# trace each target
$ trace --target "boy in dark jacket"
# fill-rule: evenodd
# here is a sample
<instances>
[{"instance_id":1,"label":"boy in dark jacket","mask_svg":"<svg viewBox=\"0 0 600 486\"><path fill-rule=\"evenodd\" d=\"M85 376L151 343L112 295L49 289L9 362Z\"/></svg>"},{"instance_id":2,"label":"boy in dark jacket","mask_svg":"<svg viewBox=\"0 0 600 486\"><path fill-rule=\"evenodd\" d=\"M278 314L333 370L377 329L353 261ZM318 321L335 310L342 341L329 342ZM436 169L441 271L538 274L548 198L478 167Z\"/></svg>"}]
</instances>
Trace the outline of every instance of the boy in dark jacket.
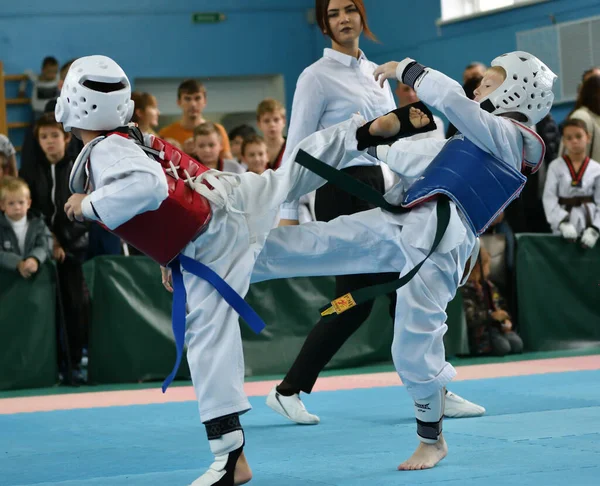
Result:
<instances>
[{"instance_id":1,"label":"boy in dark jacket","mask_svg":"<svg viewBox=\"0 0 600 486\"><path fill-rule=\"evenodd\" d=\"M77 378L83 350L86 345L89 320L89 311L87 291L84 280L82 265L87 253L89 241L89 224L76 221L70 221L62 209L70 196L69 179L74 160L67 150L71 137L55 119L53 114L48 113L41 116L34 127L34 134L44 154L44 159L38 162L36 171L25 176L31 188L32 202L32 212L43 217L52 234L53 242L52 250L53 258L57 263L59 287L67 334L71 365Z\"/></svg>"}]
</instances>

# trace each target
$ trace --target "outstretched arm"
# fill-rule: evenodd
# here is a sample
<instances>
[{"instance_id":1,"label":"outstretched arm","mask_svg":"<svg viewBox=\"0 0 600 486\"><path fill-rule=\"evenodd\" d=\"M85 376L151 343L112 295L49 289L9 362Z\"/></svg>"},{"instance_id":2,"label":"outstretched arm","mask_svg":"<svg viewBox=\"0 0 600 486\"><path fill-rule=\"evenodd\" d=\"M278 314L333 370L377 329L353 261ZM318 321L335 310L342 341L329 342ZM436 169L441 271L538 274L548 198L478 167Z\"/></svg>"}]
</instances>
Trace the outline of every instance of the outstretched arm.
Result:
<instances>
[{"instance_id":1,"label":"outstretched arm","mask_svg":"<svg viewBox=\"0 0 600 486\"><path fill-rule=\"evenodd\" d=\"M510 121L484 111L479 103L468 99L459 84L442 73L423 66L411 59L406 59L401 62L389 62L379 67L375 72L375 78L381 81L390 78L395 78L415 89L419 98L427 104L441 111L462 134L482 149L514 167L520 168L522 160L522 147L518 130Z\"/></svg>"}]
</instances>

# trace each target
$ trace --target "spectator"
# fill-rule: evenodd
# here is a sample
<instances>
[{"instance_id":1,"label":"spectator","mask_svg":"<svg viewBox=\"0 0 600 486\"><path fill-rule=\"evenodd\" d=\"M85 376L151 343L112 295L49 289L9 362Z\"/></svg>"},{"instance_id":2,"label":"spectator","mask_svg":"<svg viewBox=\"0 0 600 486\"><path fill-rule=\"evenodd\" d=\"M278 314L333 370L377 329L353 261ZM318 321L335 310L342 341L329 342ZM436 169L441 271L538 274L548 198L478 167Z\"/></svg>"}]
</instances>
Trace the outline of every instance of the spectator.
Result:
<instances>
[{"instance_id":1,"label":"spectator","mask_svg":"<svg viewBox=\"0 0 600 486\"><path fill-rule=\"evenodd\" d=\"M231 149L232 154L234 159L238 161L241 165L242 161L242 144L245 139L253 135L257 135L255 129L248 125L243 124L236 127L229 132L229 137Z\"/></svg>"},{"instance_id":2,"label":"spectator","mask_svg":"<svg viewBox=\"0 0 600 486\"><path fill-rule=\"evenodd\" d=\"M578 95L574 110L569 114L568 119L579 119L584 121L586 125L586 129L590 137L588 148L586 154L596 161L600 160L600 75L594 75L590 74L585 80L582 85ZM559 151L561 155L564 151L564 145L561 144Z\"/></svg>"},{"instance_id":3,"label":"spectator","mask_svg":"<svg viewBox=\"0 0 600 486\"><path fill-rule=\"evenodd\" d=\"M399 82L397 82L394 92L398 101L398 107L403 107L420 101L414 89L407 85ZM439 116L433 115L434 122L436 123L437 127L435 131L415 135L410 138L412 140L416 140L429 137L444 140L445 136L444 122Z\"/></svg>"},{"instance_id":4,"label":"spectator","mask_svg":"<svg viewBox=\"0 0 600 486\"><path fill-rule=\"evenodd\" d=\"M24 180L14 177L9 177L0 181L0 210L4 211L0 215L0 268L17 271L23 278L28 279L38 272L40 265L44 263L48 257L51 243L51 235L42 218L36 217L28 213L31 203L30 191Z\"/></svg>"},{"instance_id":5,"label":"spectator","mask_svg":"<svg viewBox=\"0 0 600 486\"><path fill-rule=\"evenodd\" d=\"M546 179L548 166L558 155L558 151L560 143L560 131L558 126L550 113L537 124L536 123L535 129L545 143L546 149L543 163L537 172L528 176L528 180L522 192L518 201L515 201L515 207L510 210L514 212L517 208L521 210L523 220L525 227L520 229L525 232L534 233L550 233L551 231L546 219L542 201L544 184Z\"/></svg>"},{"instance_id":6,"label":"spectator","mask_svg":"<svg viewBox=\"0 0 600 486\"><path fill-rule=\"evenodd\" d=\"M590 137L585 123L582 119L572 118L563 123L563 135L562 142L565 148L565 154L551 163L549 167L543 198L545 214L554 234L559 234L568 240L574 241L580 236L582 246L590 248L595 246L599 234L600 222L600 164L586 155L586 147Z\"/></svg>"},{"instance_id":7,"label":"spectator","mask_svg":"<svg viewBox=\"0 0 600 486\"><path fill-rule=\"evenodd\" d=\"M208 168L226 172L240 173L244 172L243 167L233 159L224 159L219 155L223 153L222 136L221 131L216 124L208 121L197 126L194 131L194 137L195 155L200 162Z\"/></svg>"},{"instance_id":8,"label":"spectator","mask_svg":"<svg viewBox=\"0 0 600 486\"><path fill-rule=\"evenodd\" d=\"M508 272L512 272L514 270L515 254L515 247L516 245L514 233L511 226L507 221L506 214L505 212L501 212L491 224L484 234L488 235L492 234L503 235L506 242L505 255L506 268ZM508 288L503 290L509 290Z\"/></svg>"},{"instance_id":9,"label":"spectator","mask_svg":"<svg viewBox=\"0 0 600 486\"><path fill-rule=\"evenodd\" d=\"M202 83L192 79L187 79L178 86L177 103L182 112L182 119L162 129L159 133L160 137L165 139L172 138L178 141L186 152L191 154L194 150L194 129L206 121L203 116L203 112L207 104L207 96L206 89ZM219 156L223 159L231 159L232 157L228 136L223 126L219 124L214 124L217 128L220 134L222 149Z\"/></svg>"},{"instance_id":10,"label":"spectator","mask_svg":"<svg viewBox=\"0 0 600 486\"><path fill-rule=\"evenodd\" d=\"M245 138L242 144L242 159L247 168L248 172L252 172L257 174L261 174L269 168L269 160L267 146L264 139L257 135L252 135L252 136Z\"/></svg>"},{"instance_id":11,"label":"spectator","mask_svg":"<svg viewBox=\"0 0 600 486\"><path fill-rule=\"evenodd\" d=\"M595 66L590 68L583 72L582 76L581 83L579 83L577 89L577 90L578 95L580 91L583 83L590 77L597 75L600 75L600 68L599 66Z\"/></svg>"},{"instance_id":12,"label":"spectator","mask_svg":"<svg viewBox=\"0 0 600 486\"><path fill-rule=\"evenodd\" d=\"M582 83L586 81L589 77L600 75L600 66L595 66L585 71L582 75Z\"/></svg>"},{"instance_id":13,"label":"spectator","mask_svg":"<svg viewBox=\"0 0 600 486\"><path fill-rule=\"evenodd\" d=\"M44 155L34 135L34 126L32 125L25 133L22 151L21 152L21 167L20 172L25 179L31 180L31 174L35 174L38 170L37 164L44 162ZM83 147L83 143L75 137L71 137L67 152L74 159L77 157ZM58 85L59 91L62 87L64 80L69 69L74 59L64 64L60 70ZM47 113L54 113L56 102L56 97L47 102L44 111Z\"/></svg>"},{"instance_id":14,"label":"spectator","mask_svg":"<svg viewBox=\"0 0 600 486\"><path fill-rule=\"evenodd\" d=\"M38 76L32 71L29 70L25 72L33 83L31 99L31 104L34 115L34 120L37 120L44 112L45 107L48 101L56 98L60 92L58 70L59 72L59 64L56 58L49 56L43 59L41 72ZM25 97L26 92L27 81L23 81L19 88L19 97Z\"/></svg>"},{"instance_id":15,"label":"spectator","mask_svg":"<svg viewBox=\"0 0 600 486\"><path fill-rule=\"evenodd\" d=\"M158 127L158 122L160 113L156 98L149 93L143 92L133 92L130 98L134 101L135 107L132 119L132 122L136 123L138 127L143 134L151 134L156 135L154 128Z\"/></svg>"},{"instance_id":16,"label":"spectator","mask_svg":"<svg viewBox=\"0 0 600 486\"><path fill-rule=\"evenodd\" d=\"M62 65L59 72L58 88L58 92L57 96L48 101L45 106L44 111L46 113L54 113L56 104L56 101L64 83L67 74L71 66L76 59L73 58Z\"/></svg>"},{"instance_id":17,"label":"spectator","mask_svg":"<svg viewBox=\"0 0 600 486\"><path fill-rule=\"evenodd\" d=\"M286 112L284 107L279 101L269 98L262 101L257 108L257 123L258 127L262 132L268 150L269 168L275 170L280 167L286 146L286 141L283 134L286 124Z\"/></svg>"},{"instance_id":18,"label":"spectator","mask_svg":"<svg viewBox=\"0 0 600 486\"><path fill-rule=\"evenodd\" d=\"M561 131L558 125L550 113L537 124L535 126L536 131L544 141L546 147L546 151L544 161L547 165L548 164L559 156L559 148L561 137ZM530 183L530 179L528 177L528 184Z\"/></svg>"},{"instance_id":19,"label":"spectator","mask_svg":"<svg viewBox=\"0 0 600 486\"><path fill-rule=\"evenodd\" d=\"M0 179L4 176L9 176L16 177L18 174L15 148L6 135L0 134Z\"/></svg>"},{"instance_id":20,"label":"spectator","mask_svg":"<svg viewBox=\"0 0 600 486\"><path fill-rule=\"evenodd\" d=\"M480 62L473 62L466 66L463 72L463 86L471 79L476 78L482 78L487 70L487 66Z\"/></svg>"},{"instance_id":21,"label":"spectator","mask_svg":"<svg viewBox=\"0 0 600 486\"><path fill-rule=\"evenodd\" d=\"M508 354L516 354L523 352L523 343L521 339L513 329L511 319L503 299L495 285L489 280L490 266L490 256L486 249L481 247L479 257L465 285L460 288L462 296L468 330L470 354L475 355L489 355L504 356Z\"/></svg>"},{"instance_id":22,"label":"spectator","mask_svg":"<svg viewBox=\"0 0 600 486\"><path fill-rule=\"evenodd\" d=\"M87 337L87 330L89 322L87 295L87 289L85 285L82 265L88 250L88 224L69 220L63 208L71 194L69 187L69 178L74 161L66 152L70 137L64 130L62 125L56 121L53 114L46 113L37 121L34 132L44 154L43 164L39 164L40 169L30 183L33 202L32 209L43 217L53 236L53 257L57 264L61 299L68 341L70 358L75 380L80 381L80 364Z\"/></svg>"}]
</instances>

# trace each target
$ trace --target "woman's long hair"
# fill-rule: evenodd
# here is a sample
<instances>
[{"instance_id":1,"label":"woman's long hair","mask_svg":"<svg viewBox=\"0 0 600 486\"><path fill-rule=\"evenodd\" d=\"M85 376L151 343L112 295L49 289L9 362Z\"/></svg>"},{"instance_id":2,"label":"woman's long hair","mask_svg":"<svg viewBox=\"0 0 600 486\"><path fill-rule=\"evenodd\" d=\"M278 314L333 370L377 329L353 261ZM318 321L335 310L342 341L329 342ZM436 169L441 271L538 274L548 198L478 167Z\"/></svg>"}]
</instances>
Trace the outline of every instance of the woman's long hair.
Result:
<instances>
[{"instance_id":1,"label":"woman's long hair","mask_svg":"<svg viewBox=\"0 0 600 486\"><path fill-rule=\"evenodd\" d=\"M590 77L582 84L574 109L569 115L569 118L574 111L582 107L585 107L595 114L600 116L600 75L595 75Z\"/></svg>"}]
</instances>

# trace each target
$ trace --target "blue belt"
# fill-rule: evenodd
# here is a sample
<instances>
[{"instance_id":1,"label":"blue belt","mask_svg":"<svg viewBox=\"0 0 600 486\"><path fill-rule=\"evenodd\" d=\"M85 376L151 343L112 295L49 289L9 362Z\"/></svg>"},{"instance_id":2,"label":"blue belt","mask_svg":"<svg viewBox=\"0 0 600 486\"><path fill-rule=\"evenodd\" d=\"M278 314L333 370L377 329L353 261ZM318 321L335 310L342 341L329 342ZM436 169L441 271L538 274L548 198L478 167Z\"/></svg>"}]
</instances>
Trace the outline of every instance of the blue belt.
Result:
<instances>
[{"instance_id":1,"label":"blue belt","mask_svg":"<svg viewBox=\"0 0 600 486\"><path fill-rule=\"evenodd\" d=\"M186 271L210 283L233 309L238 313L257 335L265 328L265 324L258 314L249 306L239 294L216 273L205 265L191 258L180 254L169 266L172 272L174 291L172 309L172 325L177 353L175 365L171 373L163 382L162 389L164 394L175 377L180 365L183 353L185 338L186 312L186 292L180 266Z\"/></svg>"}]
</instances>

